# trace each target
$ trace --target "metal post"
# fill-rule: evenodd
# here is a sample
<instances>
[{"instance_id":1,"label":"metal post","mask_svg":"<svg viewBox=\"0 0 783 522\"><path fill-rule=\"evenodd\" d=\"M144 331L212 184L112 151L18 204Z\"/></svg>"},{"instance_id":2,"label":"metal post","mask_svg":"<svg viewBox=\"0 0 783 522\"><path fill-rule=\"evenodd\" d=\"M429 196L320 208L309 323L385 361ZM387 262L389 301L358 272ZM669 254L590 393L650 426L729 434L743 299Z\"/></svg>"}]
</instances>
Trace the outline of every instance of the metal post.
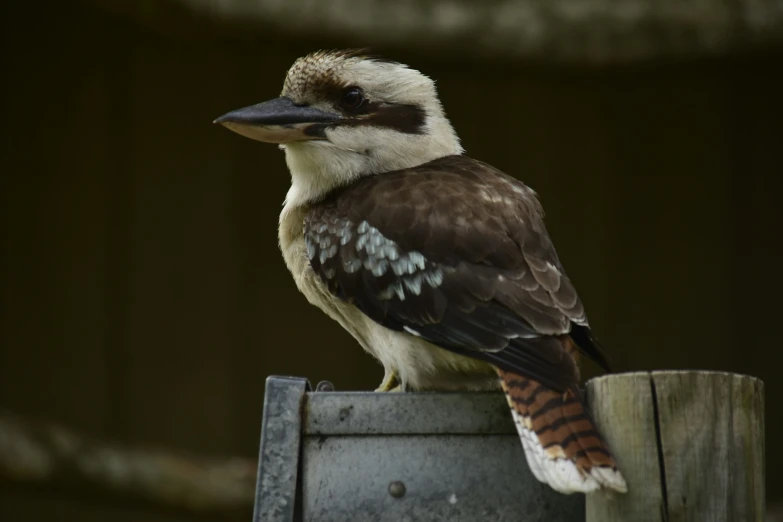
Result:
<instances>
[{"instance_id":1,"label":"metal post","mask_svg":"<svg viewBox=\"0 0 783 522\"><path fill-rule=\"evenodd\" d=\"M308 380L300 378L271 376L267 379L266 384L256 491L253 522L294 522L296 514L302 419L301 414L303 402L309 386Z\"/></svg>"}]
</instances>

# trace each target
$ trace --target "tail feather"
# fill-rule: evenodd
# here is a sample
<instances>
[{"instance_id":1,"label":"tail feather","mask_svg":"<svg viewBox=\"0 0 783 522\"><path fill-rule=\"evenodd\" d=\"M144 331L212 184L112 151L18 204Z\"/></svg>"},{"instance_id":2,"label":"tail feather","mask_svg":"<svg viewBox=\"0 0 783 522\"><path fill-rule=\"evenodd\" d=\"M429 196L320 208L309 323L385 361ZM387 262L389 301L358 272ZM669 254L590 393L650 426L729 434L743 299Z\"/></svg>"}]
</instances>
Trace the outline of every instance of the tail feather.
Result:
<instances>
[{"instance_id":1,"label":"tail feather","mask_svg":"<svg viewBox=\"0 0 783 522\"><path fill-rule=\"evenodd\" d=\"M627 486L608 447L597 430L585 407L577 388L559 392L545 386L532 379L498 369L498 373L523 445L529 466L536 478L563 493L588 492L603 488L612 489L621 492L627 491Z\"/></svg>"}]
</instances>

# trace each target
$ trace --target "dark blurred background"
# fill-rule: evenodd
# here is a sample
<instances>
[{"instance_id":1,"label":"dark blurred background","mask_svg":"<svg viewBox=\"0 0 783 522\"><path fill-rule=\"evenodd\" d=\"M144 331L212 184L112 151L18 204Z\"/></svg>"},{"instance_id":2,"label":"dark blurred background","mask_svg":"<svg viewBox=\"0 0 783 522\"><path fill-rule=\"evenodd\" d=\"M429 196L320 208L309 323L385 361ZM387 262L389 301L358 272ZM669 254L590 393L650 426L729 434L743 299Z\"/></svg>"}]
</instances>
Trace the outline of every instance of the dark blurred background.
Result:
<instances>
[{"instance_id":1,"label":"dark blurred background","mask_svg":"<svg viewBox=\"0 0 783 522\"><path fill-rule=\"evenodd\" d=\"M700 368L753 374L765 380L767 413L767 489L769 502L783 501L783 447L777 443L782 428L781 242L783 177L783 12L776 1L720 3L637 0L622 5L608 1L573 10L577 2L510 1L346 2L157 1L8 1L2 3L2 115L2 306L0 326L0 427L78 453L89 451L89 443L73 443L77 435L114 448L153 450L209 459L239 458L239 473L250 477L259 437L264 378L273 373L332 380L339 390L374 389L383 371L342 329L300 297L277 250L276 224L289 179L281 152L210 124L222 113L276 96L292 60L319 48L370 46L431 75L468 153L521 179L539 192L558 251L585 303L594 329L620 370ZM68 520L250 520L252 496L207 511L182 502L123 492L121 468L117 487L86 480L76 466L61 468L0 430L0 449L29 459L0 458L0 519L9 521Z\"/></svg>"}]
</instances>

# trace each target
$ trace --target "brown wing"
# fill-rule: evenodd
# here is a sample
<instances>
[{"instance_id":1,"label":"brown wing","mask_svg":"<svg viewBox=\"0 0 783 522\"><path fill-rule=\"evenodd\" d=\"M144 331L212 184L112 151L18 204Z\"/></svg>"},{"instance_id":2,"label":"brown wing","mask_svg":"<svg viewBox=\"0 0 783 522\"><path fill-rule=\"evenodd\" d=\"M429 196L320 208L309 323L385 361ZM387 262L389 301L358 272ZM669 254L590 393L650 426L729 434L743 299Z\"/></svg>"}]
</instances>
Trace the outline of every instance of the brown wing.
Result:
<instances>
[{"instance_id":1,"label":"brown wing","mask_svg":"<svg viewBox=\"0 0 783 522\"><path fill-rule=\"evenodd\" d=\"M353 304L378 323L419 336L443 348L490 362L501 368L534 378L556 390L564 390L579 380L575 362L564 348L564 340L569 334L588 355L605 365L605 360L591 336L581 301L562 267L545 228L540 206L532 190L490 166L463 156L449 156L418 167L366 178L339 191L310 211L305 220L305 237L311 265L335 295Z\"/></svg>"}]
</instances>

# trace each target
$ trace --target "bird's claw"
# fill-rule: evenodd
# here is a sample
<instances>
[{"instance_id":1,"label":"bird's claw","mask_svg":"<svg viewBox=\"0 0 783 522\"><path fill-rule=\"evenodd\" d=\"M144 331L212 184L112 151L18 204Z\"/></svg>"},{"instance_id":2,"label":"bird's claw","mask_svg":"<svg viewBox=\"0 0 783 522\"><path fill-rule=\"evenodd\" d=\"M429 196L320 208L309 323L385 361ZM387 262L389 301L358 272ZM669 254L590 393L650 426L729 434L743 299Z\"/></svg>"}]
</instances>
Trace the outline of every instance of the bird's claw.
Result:
<instances>
[{"instance_id":1,"label":"bird's claw","mask_svg":"<svg viewBox=\"0 0 783 522\"><path fill-rule=\"evenodd\" d=\"M403 391L402 386L399 381L395 372L391 371L386 373L383 381L380 385L375 391L378 392L398 392Z\"/></svg>"}]
</instances>

